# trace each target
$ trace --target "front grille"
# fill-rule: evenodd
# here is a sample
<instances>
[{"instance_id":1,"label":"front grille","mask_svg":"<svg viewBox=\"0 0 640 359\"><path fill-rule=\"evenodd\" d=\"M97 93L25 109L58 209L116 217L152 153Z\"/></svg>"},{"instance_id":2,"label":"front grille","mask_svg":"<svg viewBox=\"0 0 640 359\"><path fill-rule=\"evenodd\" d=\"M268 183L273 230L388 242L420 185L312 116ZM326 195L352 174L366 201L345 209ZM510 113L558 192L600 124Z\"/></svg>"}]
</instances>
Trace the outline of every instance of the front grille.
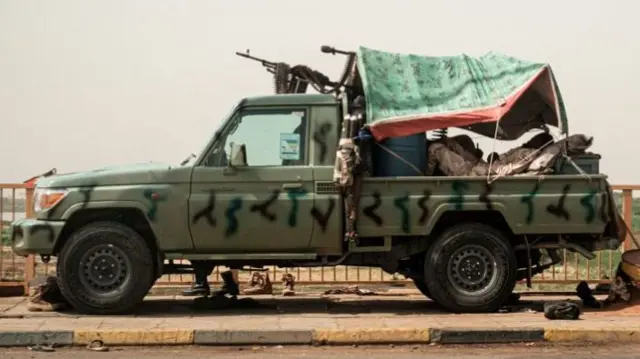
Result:
<instances>
[{"instance_id":1,"label":"front grille","mask_svg":"<svg viewBox=\"0 0 640 359\"><path fill-rule=\"evenodd\" d=\"M325 181L327 182L316 182L315 186L315 190L316 194L338 194L338 191L336 186L334 182L330 181Z\"/></svg>"}]
</instances>

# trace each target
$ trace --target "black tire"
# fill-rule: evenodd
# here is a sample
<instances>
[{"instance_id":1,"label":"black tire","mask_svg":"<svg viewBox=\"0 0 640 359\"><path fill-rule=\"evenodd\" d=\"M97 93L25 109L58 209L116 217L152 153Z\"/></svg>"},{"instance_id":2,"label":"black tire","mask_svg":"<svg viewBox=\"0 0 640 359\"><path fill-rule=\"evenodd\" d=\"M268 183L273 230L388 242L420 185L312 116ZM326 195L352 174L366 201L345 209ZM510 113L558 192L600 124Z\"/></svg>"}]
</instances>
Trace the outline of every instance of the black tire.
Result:
<instances>
[{"instance_id":1,"label":"black tire","mask_svg":"<svg viewBox=\"0 0 640 359\"><path fill-rule=\"evenodd\" d=\"M126 313L142 302L156 278L155 274L153 254L143 238L135 231L127 226L116 222L96 222L83 227L71 235L60 252L57 264L57 275L61 292L68 301L77 311L85 314L100 315Z\"/></svg>"},{"instance_id":2,"label":"black tire","mask_svg":"<svg viewBox=\"0 0 640 359\"><path fill-rule=\"evenodd\" d=\"M469 223L455 226L447 230L431 245L426 254L424 267L426 283L431 298L437 303L451 312L462 313L494 312L499 309L506 301L516 285L517 264L515 253L507 239L501 232L492 227L476 223ZM460 277L464 274L465 278Z\"/></svg>"},{"instance_id":3,"label":"black tire","mask_svg":"<svg viewBox=\"0 0 640 359\"><path fill-rule=\"evenodd\" d=\"M423 278L412 278L413 281L417 289L424 295L428 298L432 298L426 284Z\"/></svg>"}]
</instances>

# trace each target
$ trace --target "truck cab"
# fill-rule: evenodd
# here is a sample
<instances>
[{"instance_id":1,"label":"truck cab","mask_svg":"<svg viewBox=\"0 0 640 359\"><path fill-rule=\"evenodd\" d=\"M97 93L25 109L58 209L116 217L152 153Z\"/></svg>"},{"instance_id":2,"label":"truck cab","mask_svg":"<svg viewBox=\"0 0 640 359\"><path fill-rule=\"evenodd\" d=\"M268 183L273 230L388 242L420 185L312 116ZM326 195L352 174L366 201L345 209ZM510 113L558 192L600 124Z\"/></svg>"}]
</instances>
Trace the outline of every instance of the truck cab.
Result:
<instances>
[{"instance_id":1,"label":"truck cab","mask_svg":"<svg viewBox=\"0 0 640 359\"><path fill-rule=\"evenodd\" d=\"M188 204L190 236L193 241L193 249L199 252L226 253L246 253L252 249L258 252L300 254L308 253L339 254L341 224L340 219L341 205L331 179L340 125L339 103L333 95L277 95L242 100L236 109L195 161L191 177L191 186ZM229 150L243 145L246 156L246 163L230 166L228 162Z\"/></svg>"}]
</instances>

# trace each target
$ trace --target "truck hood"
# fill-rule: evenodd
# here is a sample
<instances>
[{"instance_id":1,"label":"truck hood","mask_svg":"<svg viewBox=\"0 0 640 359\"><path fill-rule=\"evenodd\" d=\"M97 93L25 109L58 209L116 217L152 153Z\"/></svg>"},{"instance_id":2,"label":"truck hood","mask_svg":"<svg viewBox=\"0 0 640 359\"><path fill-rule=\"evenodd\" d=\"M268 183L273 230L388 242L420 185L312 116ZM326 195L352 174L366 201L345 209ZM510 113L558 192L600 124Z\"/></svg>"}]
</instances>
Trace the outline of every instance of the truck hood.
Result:
<instances>
[{"instance_id":1,"label":"truck hood","mask_svg":"<svg viewBox=\"0 0 640 359\"><path fill-rule=\"evenodd\" d=\"M175 177L169 175L178 171L186 174L185 167L173 166L167 164L147 163L107 167L94 170L55 175L41 178L35 183L38 188L52 188L69 187L123 185L130 185L154 183L171 182L168 177Z\"/></svg>"}]
</instances>

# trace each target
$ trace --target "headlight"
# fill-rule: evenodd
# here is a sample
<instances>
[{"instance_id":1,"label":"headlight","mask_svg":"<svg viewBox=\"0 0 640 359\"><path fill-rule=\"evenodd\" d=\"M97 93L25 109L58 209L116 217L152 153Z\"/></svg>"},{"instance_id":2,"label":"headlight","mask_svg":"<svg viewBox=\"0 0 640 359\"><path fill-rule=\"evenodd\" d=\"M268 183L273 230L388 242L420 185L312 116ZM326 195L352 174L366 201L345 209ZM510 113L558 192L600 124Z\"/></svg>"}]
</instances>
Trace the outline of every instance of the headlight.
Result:
<instances>
[{"instance_id":1,"label":"headlight","mask_svg":"<svg viewBox=\"0 0 640 359\"><path fill-rule=\"evenodd\" d=\"M34 212L38 212L45 211L53 207L61 201L66 195L68 191L63 189L36 189L34 192Z\"/></svg>"}]
</instances>

